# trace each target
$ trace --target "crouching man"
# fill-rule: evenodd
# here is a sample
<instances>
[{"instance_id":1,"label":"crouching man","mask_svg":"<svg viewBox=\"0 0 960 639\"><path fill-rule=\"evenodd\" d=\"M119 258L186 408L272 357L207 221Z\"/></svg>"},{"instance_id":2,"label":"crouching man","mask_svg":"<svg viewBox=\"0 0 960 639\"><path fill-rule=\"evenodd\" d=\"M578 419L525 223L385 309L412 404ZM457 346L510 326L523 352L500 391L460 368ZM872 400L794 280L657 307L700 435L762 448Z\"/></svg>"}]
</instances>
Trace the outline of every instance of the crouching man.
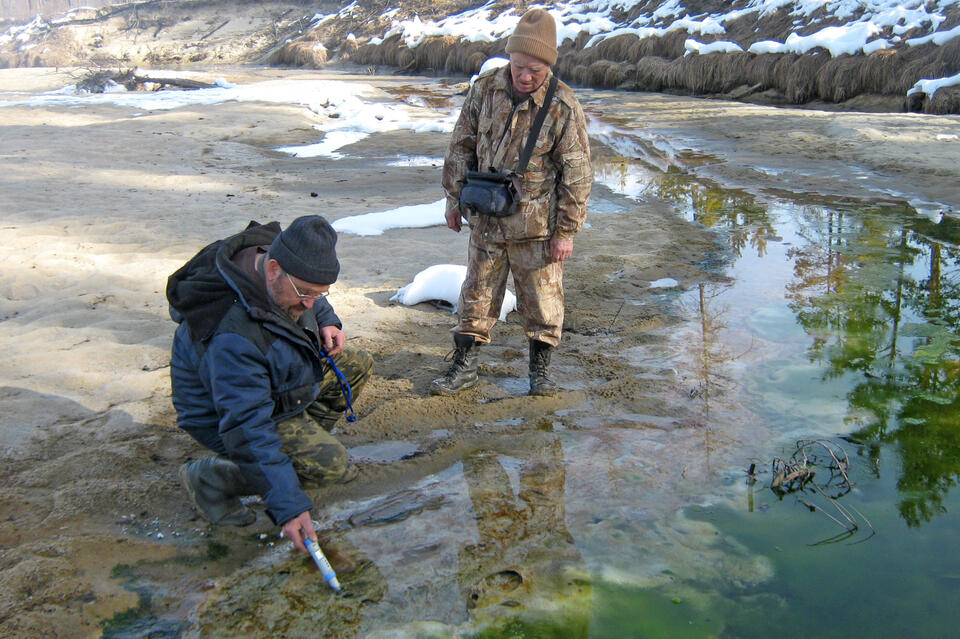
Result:
<instances>
[{"instance_id":1,"label":"crouching man","mask_svg":"<svg viewBox=\"0 0 960 639\"><path fill-rule=\"evenodd\" d=\"M167 294L172 317L180 324L175 334L171 362L173 400L180 427L217 455L183 465L179 477L198 512L214 524L244 526L253 522L256 516L239 499L256 493L265 501L267 514L301 552L305 536L316 539L310 514L313 504L300 485L350 481L357 473L345 448L330 432L345 410L352 419L352 403L370 376L373 358L365 351L346 348L342 324L326 298L341 269L335 252L337 233L322 216L296 218L283 232L276 221L262 226L253 222L242 232L207 246L168 279Z\"/></svg>"}]
</instances>

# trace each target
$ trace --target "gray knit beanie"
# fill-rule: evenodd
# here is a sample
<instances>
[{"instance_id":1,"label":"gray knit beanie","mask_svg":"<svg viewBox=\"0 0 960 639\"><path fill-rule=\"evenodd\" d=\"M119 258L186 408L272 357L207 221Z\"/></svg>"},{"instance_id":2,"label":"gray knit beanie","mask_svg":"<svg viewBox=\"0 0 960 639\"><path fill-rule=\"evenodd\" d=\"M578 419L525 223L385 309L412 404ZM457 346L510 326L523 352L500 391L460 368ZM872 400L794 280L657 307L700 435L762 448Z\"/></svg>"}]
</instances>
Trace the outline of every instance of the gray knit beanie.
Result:
<instances>
[{"instance_id":1,"label":"gray knit beanie","mask_svg":"<svg viewBox=\"0 0 960 639\"><path fill-rule=\"evenodd\" d=\"M323 216L314 215L297 218L275 238L269 249L269 256L277 261L285 272L306 282L318 285L334 284L338 276L340 267L336 254L337 233Z\"/></svg>"},{"instance_id":2,"label":"gray knit beanie","mask_svg":"<svg viewBox=\"0 0 960 639\"><path fill-rule=\"evenodd\" d=\"M508 39L505 49L508 54L516 52L528 54L543 61L548 65L553 66L558 58L556 31L556 25L552 16L546 11L542 9L531 9L522 16L513 33Z\"/></svg>"}]
</instances>

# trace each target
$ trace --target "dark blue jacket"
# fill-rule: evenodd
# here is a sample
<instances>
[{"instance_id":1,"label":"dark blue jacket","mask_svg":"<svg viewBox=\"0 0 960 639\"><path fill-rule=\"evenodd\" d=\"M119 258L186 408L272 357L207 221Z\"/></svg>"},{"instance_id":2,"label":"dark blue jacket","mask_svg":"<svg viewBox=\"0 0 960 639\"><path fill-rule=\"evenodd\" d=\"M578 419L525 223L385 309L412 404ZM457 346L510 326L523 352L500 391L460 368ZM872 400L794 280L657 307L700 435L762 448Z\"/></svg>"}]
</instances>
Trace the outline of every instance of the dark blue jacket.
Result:
<instances>
[{"instance_id":1,"label":"dark blue jacket","mask_svg":"<svg viewBox=\"0 0 960 639\"><path fill-rule=\"evenodd\" d=\"M325 365L319 350L319 327L341 324L329 303L322 298L296 323L268 298L264 282L249 276L230 259L242 249L270 244L281 229L276 222L261 226L252 222L245 231L206 247L168 279L167 294L173 320L180 322L174 338L171 361L172 399L178 415L178 425L202 444L234 461L266 503L268 515L279 525L314 507L301 488L289 458L281 450L281 441L275 429L276 423L302 413L318 394Z\"/></svg>"}]
</instances>

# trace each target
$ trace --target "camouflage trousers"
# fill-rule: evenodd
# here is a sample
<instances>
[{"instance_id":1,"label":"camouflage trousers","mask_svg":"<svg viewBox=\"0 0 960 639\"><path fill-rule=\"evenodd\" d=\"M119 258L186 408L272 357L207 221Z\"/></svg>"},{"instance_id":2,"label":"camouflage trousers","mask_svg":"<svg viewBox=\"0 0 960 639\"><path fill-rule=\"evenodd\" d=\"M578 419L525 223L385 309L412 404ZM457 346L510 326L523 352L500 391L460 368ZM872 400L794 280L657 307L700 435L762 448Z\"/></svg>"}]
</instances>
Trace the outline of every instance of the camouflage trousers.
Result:
<instances>
[{"instance_id":1,"label":"camouflage trousers","mask_svg":"<svg viewBox=\"0 0 960 639\"><path fill-rule=\"evenodd\" d=\"M526 337L555 346L559 344L564 316L563 269L562 262L551 260L549 241L512 242L494 241L471 234L468 252L467 274L461 290L458 305L459 322L455 332L474 336L481 343L489 343L491 329L499 318L506 288L508 274L512 272L518 300L518 311L522 318Z\"/></svg>"},{"instance_id":2,"label":"camouflage trousers","mask_svg":"<svg viewBox=\"0 0 960 639\"><path fill-rule=\"evenodd\" d=\"M320 485L351 480L356 474L356 467L351 463L347 449L330 433L347 407L335 372L327 366L320 384L320 390L314 402L301 414L277 423L276 430L283 443L281 449L290 459L299 478L305 484ZM368 380L373 366L372 357L365 350L346 348L333 360L349 382L354 402Z\"/></svg>"}]
</instances>

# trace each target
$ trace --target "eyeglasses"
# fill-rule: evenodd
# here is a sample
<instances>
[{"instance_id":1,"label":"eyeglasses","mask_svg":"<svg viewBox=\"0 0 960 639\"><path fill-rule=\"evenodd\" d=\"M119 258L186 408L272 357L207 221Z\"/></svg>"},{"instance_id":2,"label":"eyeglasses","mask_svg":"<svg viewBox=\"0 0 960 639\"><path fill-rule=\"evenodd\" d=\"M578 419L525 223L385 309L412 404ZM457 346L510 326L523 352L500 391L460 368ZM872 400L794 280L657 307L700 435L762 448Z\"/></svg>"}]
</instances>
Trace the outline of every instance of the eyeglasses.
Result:
<instances>
[{"instance_id":1,"label":"eyeglasses","mask_svg":"<svg viewBox=\"0 0 960 639\"><path fill-rule=\"evenodd\" d=\"M284 272L284 274L293 288L297 297L303 299L318 300L328 296L329 294L329 290L310 295L301 293L291 278L288 273Z\"/></svg>"}]
</instances>

